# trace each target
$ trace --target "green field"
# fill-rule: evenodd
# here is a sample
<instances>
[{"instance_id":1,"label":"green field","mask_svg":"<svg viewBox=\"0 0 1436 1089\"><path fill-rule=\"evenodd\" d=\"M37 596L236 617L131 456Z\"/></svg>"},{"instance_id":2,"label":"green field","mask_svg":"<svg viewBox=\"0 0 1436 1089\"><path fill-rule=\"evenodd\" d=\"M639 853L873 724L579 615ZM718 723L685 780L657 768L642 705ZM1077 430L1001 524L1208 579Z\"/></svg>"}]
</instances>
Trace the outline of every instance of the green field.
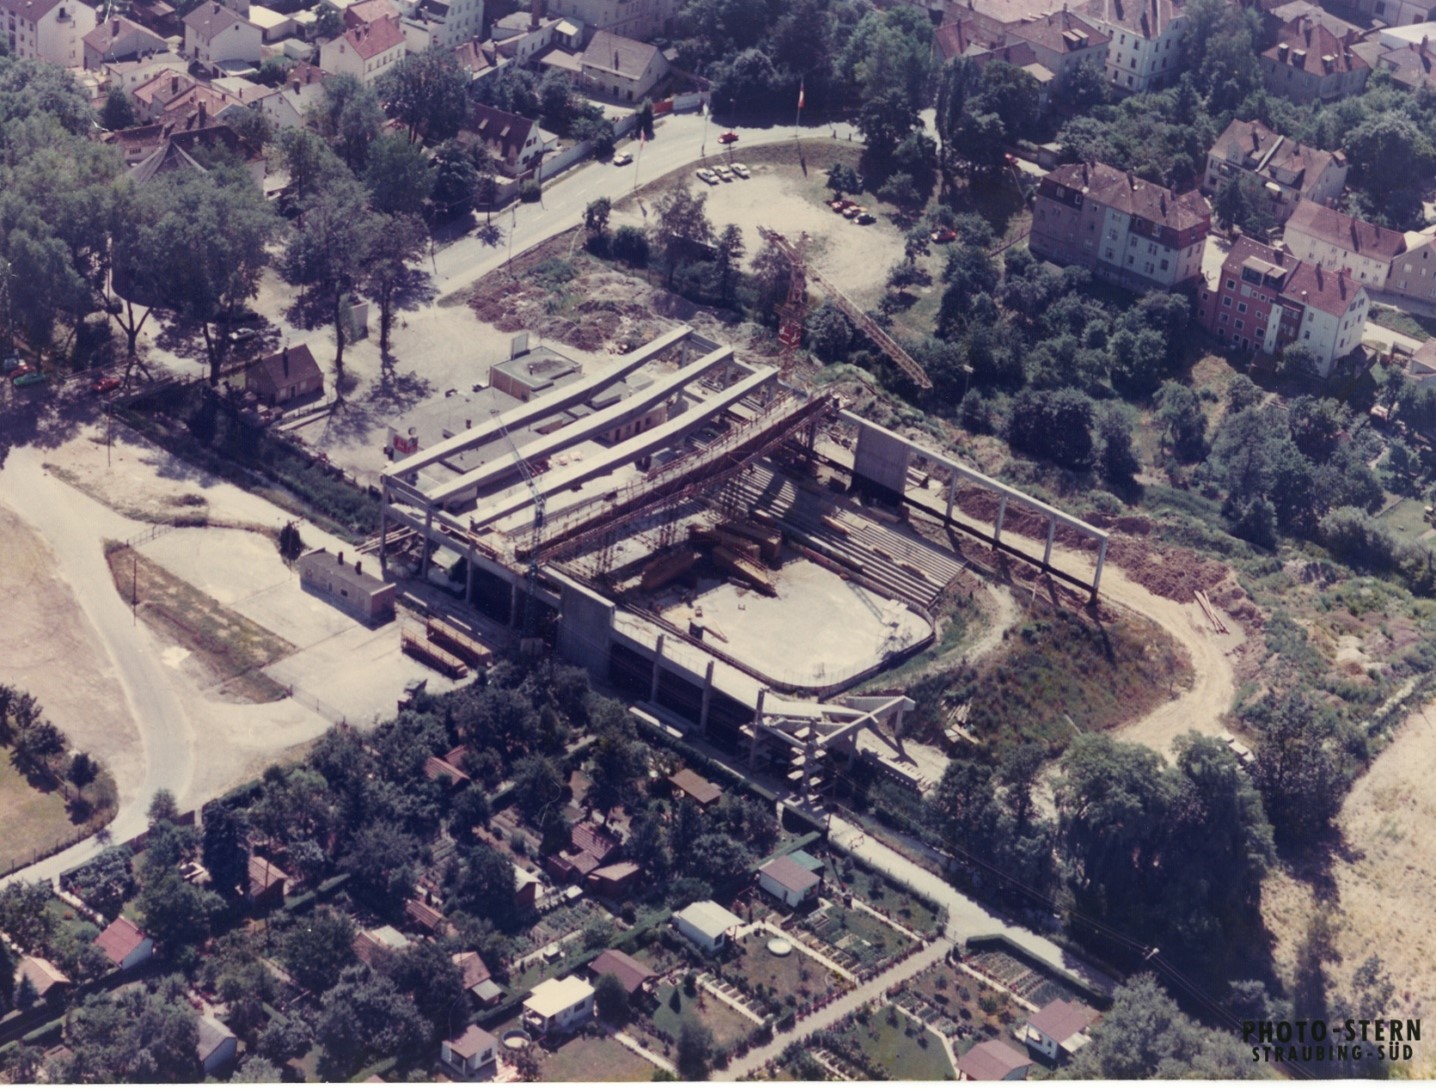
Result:
<instances>
[{"instance_id":1,"label":"green field","mask_svg":"<svg viewBox=\"0 0 1436 1089\"><path fill-rule=\"evenodd\" d=\"M6 871L23 864L29 864L36 853L42 854L56 845L68 841L76 833L76 826L71 822L63 795L57 790L40 790L31 785L6 757L0 757L0 826L7 830L0 852L0 871Z\"/></svg>"},{"instance_id":2,"label":"green field","mask_svg":"<svg viewBox=\"0 0 1436 1089\"><path fill-rule=\"evenodd\" d=\"M956 1074L940 1040L931 1032L893 1007L888 1007L870 1017L868 1025L854 1024L841 1034L850 1050L861 1054L889 1080L916 1081L955 1079Z\"/></svg>"},{"instance_id":3,"label":"green field","mask_svg":"<svg viewBox=\"0 0 1436 1089\"><path fill-rule=\"evenodd\" d=\"M581 1035L572 1039L544 1059L540 1073L541 1080L551 1082L594 1082L649 1081L656 1069L653 1065L610 1038L597 1038Z\"/></svg>"},{"instance_id":4,"label":"green field","mask_svg":"<svg viewBox=\"0 0 1436 1089\"><path fill-rule=\"evenodd\" d=\"M651 1018L655 1027L676 1040L684 1015L691 1014L712 1031L717 1045L726 1048L750 1036L757 1027L752 1021L711 994L702 994L701 1006L697 997L690 998L680 986L665 985L657 992L658 1004ZM676 993L679 1007L675 1011L671 1003Z\"/></svg>"}]
</instances>

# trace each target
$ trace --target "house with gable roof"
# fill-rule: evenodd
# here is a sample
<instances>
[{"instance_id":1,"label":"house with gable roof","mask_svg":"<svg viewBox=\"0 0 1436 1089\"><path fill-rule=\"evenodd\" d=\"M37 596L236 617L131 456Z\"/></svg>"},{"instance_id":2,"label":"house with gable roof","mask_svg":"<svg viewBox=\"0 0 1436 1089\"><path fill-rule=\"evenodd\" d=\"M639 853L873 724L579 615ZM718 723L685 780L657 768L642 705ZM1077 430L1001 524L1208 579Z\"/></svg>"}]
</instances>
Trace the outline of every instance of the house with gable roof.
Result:
<instances>
[{"instance_id":1,"label":"house with gable roof","mask_svg":"<svg viewBox=\"0 0 1436 1089\"><path fill-rule=\"evenodd\" d=\"M1332 206L1343 191L1348 171L1347 158L1339 151L1326 151L1276 133L1257 120L1243 121L1234 119L1209 151L1202 187L1204 192L1214 194L1228 178L1245 174L1255 178L1267 195L1267 211L1275 221L1284 223L1301 200Z\"/></svg>"},{"instance_id":2,"label":"house with gable roof","mask_svg":"<svg viewBox=\"0 0 1436 1089\"><path fill-rule=\"evenodd\" d=\"M399 20L385 16L346 30L343 34L323 44L319 50L318 66L327 73L353 75L365 84L372 83L385 73L406 54L406 42Z\"/></svg>"},{"instance_id":3,"label":"house with gable roof","mask_svg":"<svg viewBox=\"0 0 1436 1089\"><path fill-rule=\"evenodd\" d=\"M541 129L536 121L483 104L477 103L472 106L469 122L459 138L480 141L492 154L500 170L512 177L525 173L537 165L542 155L553 148L557 142L557 138Z\"/></svg>"},{"instance_id":4,"label":"house with gable roof","mask_svg":"<svg viewBox=\"0 0 1436 1089\"><path fill-rule=\"evenodd\" d=\"M83 38L95 28L97 19L95 9L77 0L0 0L0 23L11 55L19 59L36 59L67 68L80 68L84 60Z\"/></svg>"},{"instance_id":5,"label":"house with gable roof","mask_svg":"<svg viewBox=\"0 0 1436 1089\"><path fill-rule=\"evenodd\" d=\"M215 0L207 0L184 17L185 36L183 52L189 59L214 68L240 62L257 65L261 61L263 36L261 29L235 10Z\"/></svg>"},{"instance_id":6,"label":"house with gable roof","mask_svg":"<svg viewBox=\"0 0 1436 1089\"><path fill-rule=\"evenodd\" d=\"M584 84L591 92L623 102L631 103L641 101L669 71L669 63L657 46L621 36L601 29L594 36L582 54L581 69Z\"/></svg>"}]
</instances>

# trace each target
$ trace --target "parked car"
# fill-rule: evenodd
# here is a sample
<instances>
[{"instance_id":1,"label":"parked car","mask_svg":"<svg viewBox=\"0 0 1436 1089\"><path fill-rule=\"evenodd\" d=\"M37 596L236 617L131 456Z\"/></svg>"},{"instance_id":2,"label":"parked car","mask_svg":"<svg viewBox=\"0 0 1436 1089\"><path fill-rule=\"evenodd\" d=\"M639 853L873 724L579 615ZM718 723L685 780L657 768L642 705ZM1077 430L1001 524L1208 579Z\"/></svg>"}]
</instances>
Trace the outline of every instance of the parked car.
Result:
<instances>
[{"instance_id":1,"label":"parked car","mask_svg":"<svg viewBox=\"0 0 1436 1089\"><path fill-rule=\"evenodd\" d=\"M829 202L830 208L836 213L843 214L852 203L844 198L838 198Z\"/></svg>"},{"instance_id":2,"label":"parked car","mask_svg":"<svg viewBox=\"0 0 1436 1089\"><path fill-rule=\"evenodd\" d=\"M118 389L122 383L120 377L113 375L107 375L99 378L92 384L92 391L97 394L103 394Z\"/></svg>"},{"instance_id":3,"label":"parked car","mask_svg":"<svg viewBox=\"0 0 1436 1089\"><path fill-rule=\"evenodd\" d=\"M751 175L749 168L744 164L739 162L730 163L730 168L734 174L743 179L749 179Z\"/></svg>"},{"instance_id":4,"label":"parked car","mask_svg":"<svg viewBox=\"0 0 1436 1089\"><path fill-rule=\"evenodd\" d=\"M730 130L723 133L719 136L719 143L725 145L729 145L738 141L740 136L737 133Z\"/></svg>"},{"instance_id":5,"label":"parked car","mask_svg":"<svg viewBox=\"0 0 1436 1089\"><path fill-rule=\"evenodd\" d=\"M633 156L627 152L621 152L615 154L612 159L613 165L621 167L633 163Z\"/></svg>"},{"instance_id":6,"label":"parked car","mask_svg":"<svg viewBox=\"0 0 1436 1089\"><path fill-rule=\"evenodd\" d=\"M875 217L864 209L854 217L853 222L862 225L869 225L877 221Z\"/></svg>"},{"instance_id":7,"label":"parked car","mask_svg":"<svg viewBox=\"0 0 1436 1089\"><path fill-rule=\"evenodd\" d=\"M260 335L257 329L247 326L241 326L230 331L227 335L229 341L233 343L238 343L256 338Z\"/></svg>"},{"instance_id":8,"label":"parked car","mask_svg":"<svg viewBox=\"0 0 1436 1089\"><path fill-rule=\"evenodd\" d=\"M843 216L848 219L854 219L861 214L865 213L866 209L862 206L855 204L848 204L850 205L842 211Z\"/></svg>"},{"instance_id":9,"label":"parked car","mask_svg":"<svg viewBox=\"0 0 1436 1089\"><path fill-rule=\"evenodd\" d=\"M715 171L719 179L724 182L731 182L734 176L732 170L725 166L718 166Z\"/></svg>"},{"instance_id":10,"label":"parked car","mask_svg":"<svg viewBox=\"0 0 1436 1089\"><path fill-rule=\"evenodd\" d=\"M933 231L930 237L932 242L937 243L949 243L955 240L957 236L954 229L946 227Z\"/></svg>"},{"instance_id":11,"label":"parked car","mask_svg":"<svg viewBox=\"0 0 1436 1089\"><path fill-rule=\"evenodd\" d=\"M713 171L706 168L700 168L694 172L699 179L710 186L718 184L718 177Z\"/></svg>"},{"instance_id":12,"label":"parked car","mask_svg":"<svg viewBox=\"0 0 1436 1089\"><path fill-rule=\"evenodd\" d=\"M37 372L31 372L18 375L12 379L14 387L19 388L42 384L47 381L47 377L43 373Z\"/></svg>"}]
</instances>

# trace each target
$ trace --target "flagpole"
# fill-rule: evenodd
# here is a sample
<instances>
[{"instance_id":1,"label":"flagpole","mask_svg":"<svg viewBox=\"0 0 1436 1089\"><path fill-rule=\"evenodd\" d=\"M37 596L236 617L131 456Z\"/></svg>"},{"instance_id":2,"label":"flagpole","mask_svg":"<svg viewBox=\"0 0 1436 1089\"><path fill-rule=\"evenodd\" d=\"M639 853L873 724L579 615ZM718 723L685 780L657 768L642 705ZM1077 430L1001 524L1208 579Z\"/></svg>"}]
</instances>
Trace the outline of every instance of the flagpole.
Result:
<instances>
[{"instance_id":1,"label":"flagpole","mask_svg":"<svg viewBox=\"0 0 1436 1089\"><path fill-rule=\"evenodd\" d=\"M795 120L795 143L799 140L800 136L801 114L804 104L805 94L805 82L800 80L800 90L798 98L796 115Z\"/></svg>"},{"instance_id":2,"label":"flagpole","mask_svg":"<svg viewBox=\"0 0 1436 1089\"><path fill-rule=\"evenodd\" d=\"M639 138L639 147L637 155L635 157L635 175L633 188L635 192L638 185L639 168L643 149L646 142L645 133L640 125Z\"/></svg>"}]
</instances>

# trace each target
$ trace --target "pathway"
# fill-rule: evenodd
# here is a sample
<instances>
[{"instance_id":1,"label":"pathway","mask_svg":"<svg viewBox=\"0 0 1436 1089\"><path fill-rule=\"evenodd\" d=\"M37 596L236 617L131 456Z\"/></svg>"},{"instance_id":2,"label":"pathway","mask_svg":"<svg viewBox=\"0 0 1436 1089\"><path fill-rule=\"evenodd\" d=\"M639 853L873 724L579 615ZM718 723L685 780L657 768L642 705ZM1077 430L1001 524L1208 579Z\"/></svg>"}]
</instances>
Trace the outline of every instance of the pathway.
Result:
<instances>
[{"instance_id":1,"label":"pathway","mask_svg":"<svg viewBox=\"0 0 1436 1089\"><path fill-rule=\"evenodd\" d=\"M613 1039L635 1054L670 1074L677 1075L676 1067L668 1060L643 1046L633 1037L627 1033L609 1028L610 1033Z\"/></svg>"}]
</instances>

